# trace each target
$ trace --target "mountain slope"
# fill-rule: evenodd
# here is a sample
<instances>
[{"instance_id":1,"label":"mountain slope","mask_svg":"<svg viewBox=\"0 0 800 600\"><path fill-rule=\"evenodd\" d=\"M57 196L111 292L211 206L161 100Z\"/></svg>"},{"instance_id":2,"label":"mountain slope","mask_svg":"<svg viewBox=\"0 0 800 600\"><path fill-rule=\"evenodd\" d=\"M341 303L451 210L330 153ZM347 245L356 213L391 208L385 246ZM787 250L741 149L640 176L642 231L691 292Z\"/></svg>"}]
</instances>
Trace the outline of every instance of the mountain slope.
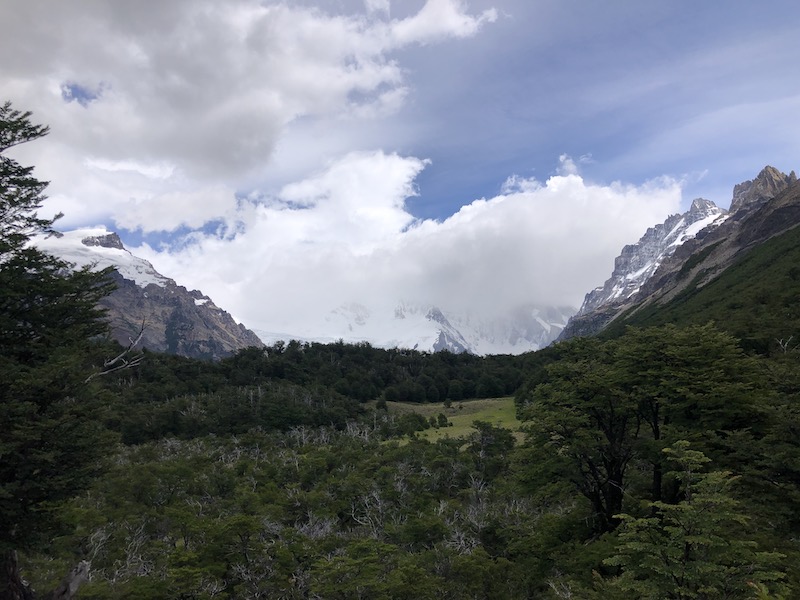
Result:
<instances>
[{"instance_id":1,"label":"mountain slope","mask_svg":"<svg viewBox=\"0 0 800 600\"><path fill-rule=\"evenodd\" d=\"M713 226L697 230L681 243L675 245L672 252L662 257L659 266L641 283L636 291L627 297L609 299L581 312L578 316L572 319L562 335L562 339L574 336L596 334L624 314L622 321L628 322L630 315L648 305L655 303L660 305L668 302L691 287L701 287L713 280L741 258L748 251L769 239L794 227L800 220L795 197L798 186L795 174L786 175L771 167L765 167L754 180L735 186L732 206L736 210L713 222Z\"/></svg>"},{"instance_id":2,"label":"mountain slope","mask_svg":"<svg viewBox=\"0 0 800 600\"><path fill-rule=\"evenodd\" d=\"M671 215L664 223L649 228L636 244L626 245L616 259L612 275L603 285L588 293L578 313L570 319L559 339L591 334L602 328L617 313L617 308L637 294L645 283L651 279L663 262L667 259L683 244L694 237L707 227L718 226L726 220L727 212L708 200L699 198L694 200L689 211L682 214Z\"/></svg>"},{"instance_id":3,"label":"mountain slope","mask_svg":"<svg viewBox=\"0 0 800 600\"><path fill-rule=\"evenodd\" d=\"M619 333L625 325L649 326L673 323L680 325L699 324L713 321L721 328L740 338L745 347L763 354L793 350L800 347L800 227L795 226L786 231L773 235L743 252L738 253L731 264L711 280L705 281L708 267L717 268L715 254L726 252L722 244L709 246L710 252L693 255L697 263L686 262L685 279L687 283L679 292L652 299L630 309L611 324L607 330L609 336ZM800 217L800 187L794 189L795 209ZM743 231L739 241L746 239L753 232Z\"/></svg>"},{"instance_id":4,"label":"mountain slope","mask_svg":"<svg viewBox=\"0 0 800 600\"><path fill-rule=\"evenodd\" d=\"M198 291L190 291L156 272L149 262L133 255L125 249L117 235L102 228L92 228L73 231L36 241L37 247L79 267L91 265L98 269L111 266L116 270L112 275L119 288L100 302L106 310L112 337L126 347L143 330L140 346L154 351L171 353L194 358L220 359L246 347L263 345L255 334L236 322L229 314L215 305L212 300Z\"/></svg>"},{"instance_id":5,"label":"mountain slope","mask_svg":"<svg viewBox=\"0 0 800 600\"><path fill-rule=\"evenodd\" d=\"M670 216L664 223L650 228L636 244L625 246L615 261L615 267L611 277L606 281L603 287L594 290L587 295L578 313L580 315L588 313L602 305L626 299L639 291L644 282L650 278L665 259L673 253L675 249L689 239L693 238L705 227L723 222L728 211L719 208L711 201L699 198L694 200L689 211L683 214Z\"/></svg>"}]
</instances>

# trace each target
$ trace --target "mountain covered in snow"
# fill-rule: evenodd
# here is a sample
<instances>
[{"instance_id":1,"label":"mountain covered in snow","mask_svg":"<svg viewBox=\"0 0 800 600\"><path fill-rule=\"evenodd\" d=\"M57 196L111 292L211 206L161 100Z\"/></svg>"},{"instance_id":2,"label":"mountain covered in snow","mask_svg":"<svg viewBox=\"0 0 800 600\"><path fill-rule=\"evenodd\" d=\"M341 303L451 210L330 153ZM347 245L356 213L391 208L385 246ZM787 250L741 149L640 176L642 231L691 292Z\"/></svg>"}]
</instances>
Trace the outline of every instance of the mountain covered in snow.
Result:
<instances>
[{"instance_id":1,"label":"mountain covered in snow","mask_svg":"<svg viewBox=\"0 0 800 600\"><path fill-rule=\"evenodd\" d=\"M704 284L730 265L735 257L778 232L794 226L800 221L785 220L792 212L782 210L784 222L765 231L754 229L753 224L772 210L771 203L786 192L797 187L797 178L794 172L787 175L768 165L755 178L734 186L730 211L725 211L708 200L696 199L687 213L671 216L662 224L650 228L636 244L625 246L615 262L614 271L605 284L588 293L578 313L571 318L559 339L595 334L624 312L644 303L672 297L687 285ZM747 231L758 231L745 243Z\"/></svg>"},{"instance_id":2,"label":"mountain covered in snow","mask_svg":"<svg viewBox=\"0 0 800 600\"><path fill-rule=\"evenodd\" d=\"M395 305L379 308L352 303L336 308L316 322L311 318L304 331L284 332L256 331L266 344L293 339L326 343L342 340L349 343L366 342L378 347L389 348L397 347L433 352L445 350L458 353L467 352L480 355L497 354L518 354L543 348L556 339L576 309L568 307L544 308L524 306L493 317L480 316L462 311L454 311L430 305L399 302Z\"/></svg>"},{"instance_id":3,"label":"mountain covered in snow","mask_svg":"<svg viewBox=\"0 0 800 600\"><path fill-rule=\"evenodd\" d=\"M693 201L690 209L682 214L671 215L664 223L649 228L639 241L635 244L625 246L615 261L614 269L611 276L602 287L598 287L587 294L581 307L578 312L579 317L607 304L625 300L638 292L644 282L650 278L665 259L673 253L676 248L705 228L721 224L727 217L727 211L718 207L711 201L699 198Z\"/></svg>"},{"instance_id":4,"label":"mountain covered in snow","mask_svg":"<svg viewBox=\"0 0 800 600\"><path fill-rule=\"evenodd\" d=\"M230 314L215 305L209 297L196 290L191 291L158 273L149 262L130 253L123 245L118 235L101 227L70 231L59 235L35 239L37 248L56 256L78 268L89 266L97 271L112 266L117 289L101 301L101 306L106 309L112 337L125 347L142 332L140 346L154 351L172 353L190 357L216 359L230 355L245 347L262 345L260 339L243 325L237 324Z\"/></svg>"}]
</instances>

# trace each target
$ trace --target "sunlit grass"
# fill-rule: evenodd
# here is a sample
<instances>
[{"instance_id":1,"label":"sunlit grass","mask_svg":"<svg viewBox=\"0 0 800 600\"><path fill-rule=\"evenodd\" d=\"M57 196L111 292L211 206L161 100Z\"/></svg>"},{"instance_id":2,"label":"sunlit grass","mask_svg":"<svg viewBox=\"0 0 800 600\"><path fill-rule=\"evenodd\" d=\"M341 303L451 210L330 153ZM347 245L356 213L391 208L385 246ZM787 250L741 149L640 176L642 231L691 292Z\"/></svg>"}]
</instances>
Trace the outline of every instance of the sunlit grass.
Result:
<instances>
[{"instance_id":1,"label":"sunlit grass","mask_svg":"<svg viewBox=\"0 0 800 600\"><path fill-rule=\"evenodd\" d=\"M450 407L445 407L444 403L418 404L413 403L387 402L387 410L399 414L415 412L427 418L432 417L436 418L440 413L445 415L452 426L435 428L430 428L417 434L421 438L433 441L445 438L461 438L470 435L474 430L473 425L474 421L485 421L497 427L501 427L513 430L518 440L522 439L522 434L519 430L521 423L516 417L515 408L513 398L484 399L453 402Z\"/></svg>"}]
</instances>

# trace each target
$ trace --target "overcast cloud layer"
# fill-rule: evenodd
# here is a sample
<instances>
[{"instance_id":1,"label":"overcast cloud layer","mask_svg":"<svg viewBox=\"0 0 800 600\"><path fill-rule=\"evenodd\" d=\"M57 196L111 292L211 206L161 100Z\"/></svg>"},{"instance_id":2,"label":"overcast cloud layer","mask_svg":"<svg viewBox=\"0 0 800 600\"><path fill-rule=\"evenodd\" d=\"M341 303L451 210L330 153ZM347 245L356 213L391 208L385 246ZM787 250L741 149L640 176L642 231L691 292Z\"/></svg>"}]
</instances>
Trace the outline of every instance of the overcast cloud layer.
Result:
<instances>
[{"instance_id":1,"label":"overcast cloud layer","mask_svg":"<svg viewBox=\"0 0 800 600\"><path fill-rule=\"evenodd\" d=\"M103 224L119 232L126 244L182 284L200 289L251 327L284 331L344 302L387 304L403 300L496 309L525 302L578 305L587 291L604 282L620 249L701 194L727 207L732 185L755 175L767 162L788 172L800 157L797 22L800 10L794 1L776 2L768 12L749 2L641 4L515 0L178 1L152 3L42 0L35 2L7 0L0 21L0 77L4 96L52 127L47 139L18 148L16 156L51 182L47 213L64 212L61 228Z\"/></svg>"}]
</instances>

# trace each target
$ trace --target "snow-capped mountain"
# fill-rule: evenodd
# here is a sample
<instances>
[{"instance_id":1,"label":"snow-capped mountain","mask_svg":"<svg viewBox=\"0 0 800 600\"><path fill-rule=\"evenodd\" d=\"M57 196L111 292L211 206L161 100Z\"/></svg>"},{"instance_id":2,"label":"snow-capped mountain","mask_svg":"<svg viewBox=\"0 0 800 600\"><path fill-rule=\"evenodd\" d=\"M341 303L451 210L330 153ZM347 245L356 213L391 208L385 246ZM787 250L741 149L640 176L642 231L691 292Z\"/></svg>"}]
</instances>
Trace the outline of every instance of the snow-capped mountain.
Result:
<instances>
[{"instance_id":1,"label":"snow-capped mountain","mask_svg":"<svg viewBox=\"0 0 800 600\"><path fill-rule=\"evenodd\" d=\"M577 315L584 315L604 305L625 300L637 292L643 283L649 279L664 260L674 252L676 248L708 226L721 224L727 217L727 211L718 207L711 201L700 198L693 200L690 210L682 214L671 215L664 223L649 228L639 241L635 244L625 246L615 261L614 269L611 276L602 287L598 287L587 294Z\"/></svg>"},{"instance_id":2,"label":"snow-capped mountain","mask_svg":"<svg viewBox=\"0 0 800 600\"><path fill-rule=\"evenodd\" d=\"M231 315L215 305L209 297L196 290L190 291L157 272L149 262L130 253L123 245L117 234L100 227L70 231L57 236L36 239L34 243L38 248L80 268L87 266L97 270L113 266L117 289L99 303L106 309L112 337L126 347L144 328L140 346L155 351L172 353L190 357L217 359L231 354L242 348L261 345L261 341L254 333L234 321Z\"/></svg>"},{"instance_id":3,"label":"snow-capped mountain","mask_svg":"<svg viewBox=\"0 0 800 600\"><path fill-rule=\"evenodd\" d=\"M458 311L453 311L430 305L400 302L393 307L376 308L353 302L334 309L317 323L309 322L304 331L287 333L256 331L266 344L294 339L327 343L341 339L347 343L367 342L377 347L392 348L408 348L432 352L446 350L453 352L467 352L480 355L495 354L518 354L543 348L556 339L575 309L567 307L555 308L520 307L499 316L488 318Z\"/></svg>"},{"instance_id":4,"label":"snow-capped mountain","mask_svg":"<svg viewBox=\"0 0 800 600\"><path fill-rule=\"evenodd\" d=\"M110 232L103 227L95 227L64 232L56 236L42 237L36 239L35 244L39 249L54 255L72 264L78 269L89 266L98 271L111 266L125 279L132 281L143 288L153 284L163 287L170 284L175 285L174 281L159 274L148 261L135 256L126 249L116 233Z\"/></svg>"},{"instance_id":5,"label":"snow-capped mountain","mask_svg":"<svg viewBox=\"0 0 800 600\"><path fill-rule=\"evenodd\" d=\"M794 226L796 217L790 210L778 210L782 205L777 199L796 189L797 177L794 171L787 175L768 165L755 178L734 186L730 211L724 211L708 200L696 199L687 213L671 216L662 224L649 229L637 244L625 246L616 261L612 276L602 286L588 293L578 313L572 318L558 339L596 334L626 310L658 298L668 298L690 284L704 285L729 266L736 256L778 232ZM770 222L768 227L759 223L762 219ZM792 195L790 206L795 208Z\"/></svg>"}]
</instances>

